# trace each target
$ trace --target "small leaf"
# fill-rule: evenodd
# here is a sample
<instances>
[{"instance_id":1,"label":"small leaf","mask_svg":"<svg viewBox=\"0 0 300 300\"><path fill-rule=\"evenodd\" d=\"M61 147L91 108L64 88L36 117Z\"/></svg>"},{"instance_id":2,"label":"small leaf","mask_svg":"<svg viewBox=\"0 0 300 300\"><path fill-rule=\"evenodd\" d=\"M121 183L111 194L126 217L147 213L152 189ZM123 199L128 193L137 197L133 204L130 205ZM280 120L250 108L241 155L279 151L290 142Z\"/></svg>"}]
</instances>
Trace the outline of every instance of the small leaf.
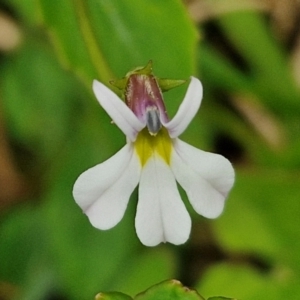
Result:
<instances>
[{"instance_id":1,"label":"small leaf","mask_svg":"<svg viewBox=\"0 0 300 300\"><path fill-rule=\"evenodd\" d=\"M183 286L182 283L177 280L169 280L160 283L151 287L144 292L137 295L134 299L137 300L173 300L181 299L188 300L204 300L204 298L199 295L196 291Z\"/></svg>"}]
</instances>

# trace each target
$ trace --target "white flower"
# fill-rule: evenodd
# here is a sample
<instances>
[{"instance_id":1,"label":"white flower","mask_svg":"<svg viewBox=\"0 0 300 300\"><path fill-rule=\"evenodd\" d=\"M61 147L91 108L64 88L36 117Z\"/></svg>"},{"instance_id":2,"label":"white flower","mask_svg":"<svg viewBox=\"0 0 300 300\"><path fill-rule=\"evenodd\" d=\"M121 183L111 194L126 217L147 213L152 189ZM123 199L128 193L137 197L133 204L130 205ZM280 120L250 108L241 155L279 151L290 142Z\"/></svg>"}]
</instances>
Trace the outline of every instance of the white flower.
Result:
<instances>
[{"instance_id":1,"label":"white flower","mask_svg":"<svg viewBox=\"0 0 300 300\"><path fill-rule=\"evenodd\" d=\"M127 137L127 144L111 158L81 174L75 183L73 193L75 199L94 227L104 230L112 228L122 219L129 201L130 195L139 183L138 202L135 221L137 235L143 244L149 246L154 246L162 242L169 242L177 245L186 242L189 236L191 228L191 220L178 191L176 181L180 184L185 191L191 204L196 212L207 218L217 218L223 210L225 199L234 182L234 171L229 161L220 155L201 151L177 138L187 127L199 108L202 97L202 86L199 80L192 77L186 94L175 117L169 121L165 109L160 89L155 76L142 74L134 74L129 77L125 90L126 102L122 101L109 89L98 81L94 81L93 90L100 104L106 111L113 121Z\"/></svg>"}]
</instances>

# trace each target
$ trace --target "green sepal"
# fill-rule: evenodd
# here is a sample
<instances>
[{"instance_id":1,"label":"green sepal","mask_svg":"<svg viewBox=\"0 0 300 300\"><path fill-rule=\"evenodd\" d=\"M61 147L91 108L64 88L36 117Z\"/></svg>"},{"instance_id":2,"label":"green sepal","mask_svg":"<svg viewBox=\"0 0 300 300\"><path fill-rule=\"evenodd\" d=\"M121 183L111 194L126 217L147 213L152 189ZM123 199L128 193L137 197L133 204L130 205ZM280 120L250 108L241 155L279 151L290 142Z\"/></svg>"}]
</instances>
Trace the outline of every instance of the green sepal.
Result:
<instances>
[{"instance_id":1,"label":"green sepal","mask_svg":"<svg viewBox=\"0 0 300 300\"><path fill-rule=\"evenodd\" d=\"M124 94L128 80L131 75L139 74L140 75L154 76L153 73L153 63L151 59L147 64L146 66L142 67L138 67L127 73L126 76L121 79L113 80L110 81L110 84L122 91L122 94ZM177 87L185 83L186 81L187 80L183 80L159 78L156 77L157 82L162 92L165 92L169 90Z\"/></svg>"},{"instance_id":2,"label":"green sepal","mask_svg":"<svg viewBox=\"0 0 300 300\"><path fill-rule=\"evenodd\" d=\"M136 74L147 75L153 75L152 71L153 69L153 64L152 60L149 60L149 61L145 67L138 67L133 70L128 72L126 75L127 79L130 75Z\"/></svg>"},{"instance_id":3,"label":"green sepal","mask_svg":"<svg viewBox=\"0 0 300 300\"><path fill-rule=\"evenodd\" d=\"M122 91L123 96L125 91L125 90L128 80L131 75L137 74L144 75L153 76L152 70L152 66L153 66L152 60L150 60L146 66L142 67L138 67L129 72L121 79L113 80L109 81L111 85L112 85Z\"/></svg>"},{"instance_id":4,"label":"green sepal","mask_svg":"<svg viewBox=\"0 0 300 300\"><path fill-rule=\"evenodd\" d=\"M185 80L167 79L163 79L157 78L157 81L160 88L162 92L164 92L177 87L185 83L187 81Z\"/></svg>"},{"instance_id":5,"label":"green sepal","mask_svg":"<svg viewBox=\"0 0 300 300\"><path fill-rule=\"evenodd\" d=\"M95 296L95 300L133 300L130 296L120 292L106 292L104 293L99 293Z\"/></svg>"},{"instance_id":6,"label":"green sepal","mask_svg":"<svg viewBox=\"0 0 300 300\"><path fill-rule=\"evenodd\" d=\"M128 79L129 78L125 77L121 79L113 80L109 81L109 83L120 90L125 90L125 89Z\"/></svg>"}]
</instances>

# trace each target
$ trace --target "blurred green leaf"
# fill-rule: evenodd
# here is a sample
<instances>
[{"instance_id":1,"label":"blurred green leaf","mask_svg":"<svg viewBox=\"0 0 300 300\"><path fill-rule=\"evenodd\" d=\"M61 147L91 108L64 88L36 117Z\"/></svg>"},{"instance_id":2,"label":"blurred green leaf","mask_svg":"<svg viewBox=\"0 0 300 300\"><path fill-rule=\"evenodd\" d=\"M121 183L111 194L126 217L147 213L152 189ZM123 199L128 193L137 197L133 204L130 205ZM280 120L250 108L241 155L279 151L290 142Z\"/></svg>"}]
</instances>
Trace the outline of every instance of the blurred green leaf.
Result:
<instances>
[{"instance_id":1,"label":"blurred green leaf","mask_svg":"<svg viewBox=\"0 0 300 300\"><path fill-rule=\"evenodd\" d=\"M21 0L23 1L15 0L3 0L0 2L11 9L9 10L13 10L13 15L16 15L17 19L21 19L22 23L25 23L31 26L33 26L37 24L38 20L37 11L36 0Z\"/></svg>"},{"instance_id":2,"label":"blurred green leaf","mask_svg":"<svg viewBox=\"0 0 300 300\"><path fill-rule=\"evenodd\" d=\"M0 278L5 280L20 284L25 276L31 260L32 260L36 253L35 249L39 242L32 237L35 236L40 236L38 227L36 227L36 223L37 216L33 213L33 208L29 206L26 206L14 211L9 215L5 217L2 214L2 220L0 230L1 241L0 246L0 261L1 259Z\"/></svg>"},{"instance_id":3,"label":"blurred green leaf","mask_svg":"<svg viewBox=\"0 0 300 300\"><path fill-rule=\"evenodd\" d=\"M300 93L292 76L288 61L283 50L275 39L270 30L266 25L266 22L260 13L252 11L245 11L243 12L223 14L218 21L226 35L236 48L239 53L246 61L249 65L250 69L250 73L256 90L263 96L262 100L269 106L287 117L299 112Z\"/></svg>"},{"instance_id":4,"label":"blurred green leaf","mask_svg":"<svg viewBox=\"0 0 300 300\"><path fill-rule=\"evenodd\" d=\"M122 276L117 284L118 289L131 295L135 295L142 290L144 290L151 285L164 280L167 278L173 277L176 272L176 259L173 251L162 245L155 249L149 249L149 251L145 251L136 256L133 264L131 259L125 268L130 276Z\"/></svg>"},{"instance_id":5,"label":"blurred green leaf","mask_svg":"<svg viewBox=\"0 0 300 300\"><path fill-rule=\"evenodd\" d=\"M194 68L196 33L181 2L172 0L162 1L155 0L146 2L137 1L133 3L124 0L100 1L81 1L74 2L69 0L62 3L58 0L52 1L41 0L41 10L44 17L44 21L48 28L58 51L66 64L90 83L95 77L106 83L116 76L121 77L129 70L137 66L144 65L151 59L157 64L158 71L176 77L187 77L193 72Z\"/></svg>"},{"instance_id":6,"label":"blurred green leaf","mask_svg":"<svg viewBox=\"0 0 300 300\"><path fill-rule=\"evenodd\" d=\"M227 60L223 57L210 45L207 42L202 44L199 48L198 53L199 66L202 76L207 80L207 84L212 85L214 89L221 88L227 91L234 92L244 92L249 91L253 88L251 80L248 76L241 71L237 69Z\"/></svg>"},{"instance_id":7,"label":"blurred green leaf","mask_svg":"<svg viewBox=\"0 0 300 300\"><path fill-rule=\"evenodd\" d=\"M268 256L280 263L288 265L292 268L300 271L300 262L299 258L300 244L298 237L299 233L298 222L298 213L300 209L300 205L298 200L299 190L299 177L297 172L293 173L289 172L270 170L254 170L251 172L238 172L235 185L228 201L225 212L219 219L214 222L217 236L224 246L235 251L253 252L263 256Z\"/></svg>"},{"instance_id":8,"label":"blurred green leaf","mask_svg":"<svg viewBox=\"0 0 300 300\"><path fill-rule=\"evenodd\" d=\"M53 1L40 1L41 9L41 13L43 16L43 20L49 28L51 37L56 49L56 51L61 61L66 68L73 69L88 85L92 79L97 77L96 67L91 60L89 50L84 38L84 34L81 30L79 22L79 18L76 13L75 7L76 3L71 0L63 1L55 0ZM99 61L100 64L105 62ZM82 1L77 1L78 3Z\"/></svg>"},{"instance_id":9,"label":"blurred green leaf","mask_svg":"<svg viewBox=\"0 0 300 300\"><path fill-rule=\"evenodd\" d=\"M232 294L241 299L245 298L250 299L266 298L279 299L286 297L286 293L292 296L288 299L293 299L297 293L296 284L300 278L300 264L299 255L300 247L299 238L298 213L300 209L299 202L299 177L297 172L293 173L280 170L254 170L245 172L238 172L235 186L231 194L224 215L213 223L215 233L221 244L232 257L246 257L250 255L253 259L263 264L261 273L254 269L255 263L252 270L243 266L236 268L232 265L214 267L205 274L203 281L198 287L201 291L209 293Z\"/></svg>"},{"instance_id":10,"label":"blurred green leaf","mask_svg":"<svg viewBox=\"0 0 300 300\"><path fill-rule=\"evenodd\" d=\"M200 282L197 287L205 295L218 294L227 295L228 298L233 295L238 299L256 300L257 299L270 299L274 300L287 299L296 299L297 295L295 292L295 286L297 279L287 273L282 276L274 272L270 274L262 273L246 265L238 265L227 263L218 264L210 268ZM285 293L289 290L288 294Z\"/></svg>"},{"instance_id":11,"label":"blurred green leaf","mask_svg":"<svg viewBox=\"0 0 300 300\"><path fill-rule=\"evenodd\" d=\"M57 153L58 148L72 131L70 124L73 118L73 113L78 110L79 102L79 95L83 93L74 78L63 72L55 59L46 49L42 47L36 42L26 43L17 53L12 55L5 63L2 69L2 74L3 78L1 83L4 108L7 115L7 121L13 137L20 143L36 154L48 157Z\"/></svg>"}]
</instances>

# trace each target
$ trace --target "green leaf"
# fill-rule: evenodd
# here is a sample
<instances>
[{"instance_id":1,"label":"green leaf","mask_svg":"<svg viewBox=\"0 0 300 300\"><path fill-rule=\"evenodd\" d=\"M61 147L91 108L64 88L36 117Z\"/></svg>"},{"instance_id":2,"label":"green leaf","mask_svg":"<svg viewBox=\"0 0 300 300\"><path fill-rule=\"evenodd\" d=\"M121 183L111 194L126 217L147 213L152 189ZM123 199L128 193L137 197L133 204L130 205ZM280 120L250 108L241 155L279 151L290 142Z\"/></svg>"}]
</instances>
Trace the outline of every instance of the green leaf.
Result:
<instances>
[{"instance_id":1,"label":"green leaf","mask_svg":"<svg viewBox=\"0 0 300 300\"><path fill-rule=\"evenodd\" d=\"M159 77L171 76L184 78L193 74L195 63L195 56L196 34L194 27L188 16L182 3L178 0L154 1L128 1L122 0L100 1L75 1L67 0L63 2L56 0L50 2L46 0L40 0L41 12L44 22L47 26L57 51L65 65L73 70L88 82L96 77L107 84L109 80L122 77L129 70L140 65L144 65L152 58L160 73Z\"/></svg>"},{"instance_id":2,"label":"green leaf","mask_svg":"<svg viewBox=\"0 0 300 300\"><path fill-rule=\"evenodd\" d=\"M238 300L236 298L232 298L222 297L218 296L220 297L211 297L206 300Z\"/></svg>"},{"instance_id":3,"label":"green leaf","mask_svg":"<svg viewBox=\"0 0 300 300\"><path fill-rule=\"evenodd\" d=\"M74 2L70 0L64 1L55 0L51 1L40 1L41 13L44 22L49 28L51 38L56 48L56 51L61 61L66 68L71 69L88 84L90 83L92 79L97 77L97 71L94 66L91 59L88 47L85 41L84 37L86 37L81 30L81 25L79 21L84 20L77 15ZM81 1L77 1L76 4L81 4Z\"/></svg>"},{"instance_id":4,"label":"green leaf","mask_svg":"<svg viewBox=\"0 0 300 300\"><path fill-rule=\"evenodd\" d=\"M207 270L197 287L204 295L221 294L231 298L234 294L235 299L245 299L249 300L266 299L278 300L285 299L296 299L299 292L296 288L297 282L299 282L299 278L290 273L285 270L274 270L273 272L267 273L261 272L248 265L228 263L219 263Z\"/></svg>"},{"instance_id":5,"label":"green leaf","mask_svg":"<svg viewBox=\"0 0 300 300\"><path fill-rule=\"evenodd\" d=\"M238 70L227 60L220 55L213 47L206 43L202 44L198 51L199 68L203 78L206 79L208 85L212 85L215 89L217 88L221 88L227 91L236 92L242 92L249 91L253 88L252 84L252 80L242 72Z\"/></svg>"},{"instance_id":6,"label":"green leaf","mask_svg":"<svg viewBox=\"0 0 300 300\"><path fill-rule=\"evenodd\" d=\"M291 299L295 298L300 289L296 285L300 277L300 262L299 255L300 247L299 238L298 213L300 208L299 201L299 179L298 172L293 173L280 170L257 170L237 172L237 179L234 187L229 197L225 212L219 219L214 222L214 232L221 245L230 255L231 259L250 256L263 266L255 270L255 263L246 260L244 264L252 264L251 269L244 266L236 268L233 264L212 268L204 276L204 281L197 287L207 294L215 293L233 295L241 299L271 299L278 300L286 298Z\"/></svg>"},{"instance_id":7,"label":"green leaf","mask_svg":"<svg viewBox=\"0 0 300 300\"><path fill-rule=\"evenodd\" d=\"M25 276L29 267L29 263L35 255L38 244L37 240L33 239L33 236L40 236L40 232L36 226L37 222L37 215L32 212L32 207L28 206L21 207L17 210L10 213L10 215L2 216L2 220L0 230L1 241L0 246L0 257L1 263L0 274L0 278L16 283L20 284Z\"/></svg>"},{"instance_id":8,"label":"green leaf","mask_svg":"<svg viewBox=\"0 0 300 300\"><path fill-rule=\"evenodd\" d=\"M106 293L100 293L96 295L95 300L131 300L133 299L129 296L125 294L118 292L108 292Z\"/></svg>"},{"instance_id":9,"label":"green leaf","mask_svg":"<svg viewBox=\"0 0 300 300\"><path fill-rule=\"evenodd\" d=\"M286 172L279 170L253 170L246 172L237 172L235 185L229 197L225 212L221 217L214 222L215 230L219 239L227 248L235 251L254 252L264 256L275 258L280 262L300 271L300 260L298 254L300 250L298 219L298 211L300 210L299 195L299 178L298 173Z\"/></svg>"},{"instance_id":10,"label":"green leaf","mask_svg":"<svg viewBox=\"0 0 300 300\"><path fill-rule=\"evenodd\" d=\"M25 0L21 1L17 0L4 0L0 2L4 4L3 6L9 7L9 10L13 10L14 11L13 15L16 15L18 19L21 18L22 23L25 23L31 26L36 25L38 22L36 0Z\"/></svg>"},{"instance_id":11,"label":"green leaf","mask_svg":"<svg viewBox=\"0 0 300 300\"><path fill-rule=\"evenodd\" d=\"M138 66L143 66L151 59L156 67L157 72L165 71L165 74L156 74L160 77L163 77L172 75L176 77L189 76L194 69L195 50L196 40L196 32L192 23L181 1L175 0L171 0L161 1L157 0L149 1L128 1L124 0L100 1L96 1L88 0L86 6L90 21L91 26L94 30L96 39L100 48L103 53L106 60L118 77L122 77L129 70Z\"/></svg>"},{"instance_id":12,"label":"green leaf","mask_svg":"<svg viewBox=\"0 0 300 300\"><path fill-rule=\"evenodd\" d=\"M206 300L198 294L197 291L191 289L184 286L178 280L172 279L174 280L170 280L164 281L151 287L145 291L137 295L132 299L137 300L177 300L175 299L182 300ZM129 300L133 298L125 294L117 292L109 292L107 293L101 293L97 294L95 300ZM228 298L220 296L208 298L208 300L238 300L235 298Z\"/></svg>"},{"instance_id":13,"label":"green leaf","mask_svg":"<svg viewBox=\"0 0 300 300\"><path fill-rule=\"evenodd\" d=\"M153 286L148 289L144 292L137 295L134 299L137 300L193 300L205 300L196 291L183 286L178 280L168 280Z\"/></svg>"},{"instance_id":14,"label":"green leaf","mask_svg":"<svg viewBox=\"0 0 300 300\"><path fill-rule=\"evenodd\" d=\"M7 117L8 124L13 137L31 151L36 154L48 157L54 153L56 154L58 148L72 132L69 125L79 103L80 96L83 90L76 80L61 70L61 68L51 53L41 46L35 40L27 43L7 60L2 69L1 88L2 86L2 96Z\"/></svg>"}]
</instances>

